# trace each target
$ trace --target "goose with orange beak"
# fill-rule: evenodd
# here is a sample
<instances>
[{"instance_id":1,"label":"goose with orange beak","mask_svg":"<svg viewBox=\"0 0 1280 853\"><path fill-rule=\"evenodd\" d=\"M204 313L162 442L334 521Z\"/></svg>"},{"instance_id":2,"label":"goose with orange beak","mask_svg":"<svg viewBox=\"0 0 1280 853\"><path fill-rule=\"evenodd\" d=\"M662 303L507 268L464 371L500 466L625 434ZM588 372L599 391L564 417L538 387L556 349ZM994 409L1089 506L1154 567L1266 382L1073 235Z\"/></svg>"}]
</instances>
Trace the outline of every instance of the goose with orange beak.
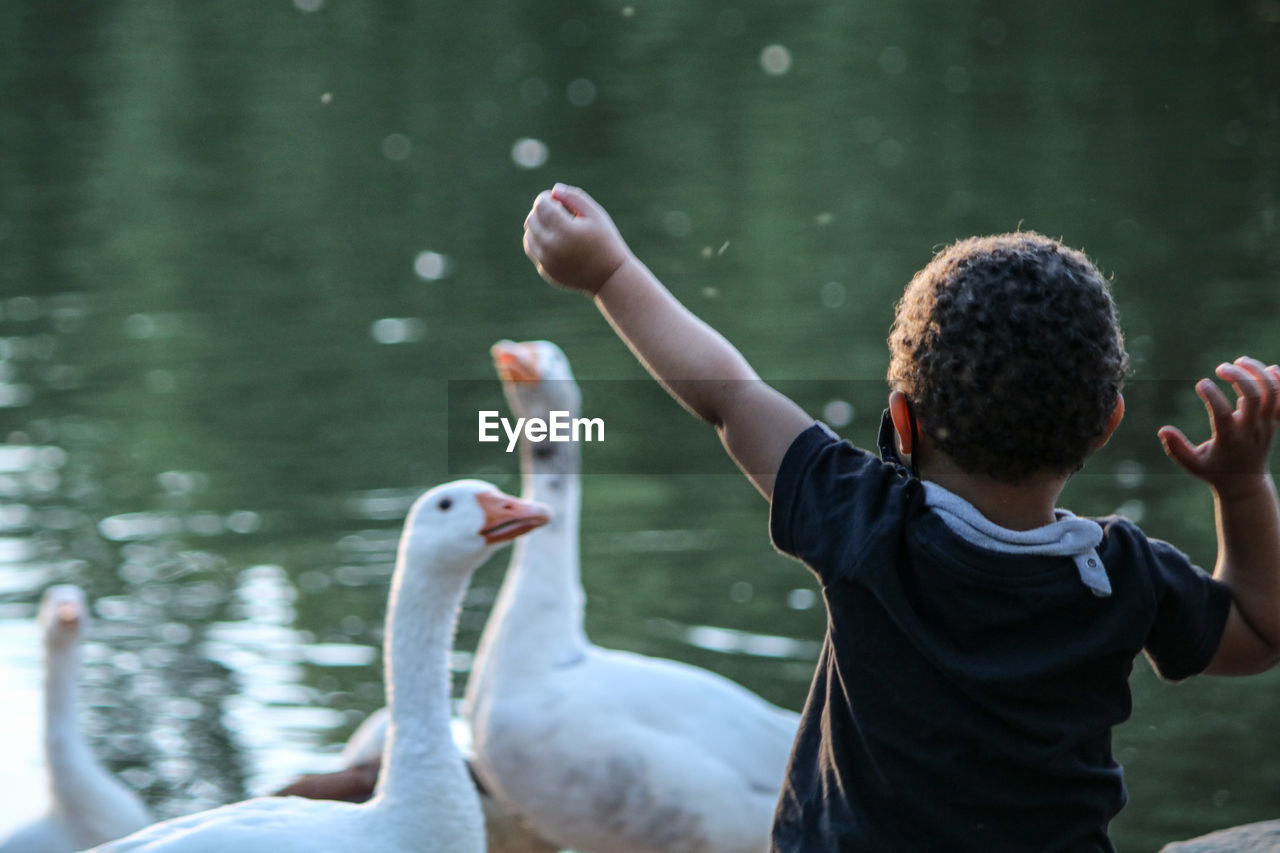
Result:
<instances>
[{"instance_id":1,"label":"goose with orange beak","mask_svg":"<svg viewBox=\"0 0 1280 853\"><path fill-rule=\"evenodd\" d=\"M475 771L496 799L559 849L596 853L761 853L768 849L770 825L799 719L720 675L679 662L600 648L589 641L584 630L585 601L579 556L580 450L575 442L525 442L521 442L522 496L549 505L554 521L516 543L504 582L483 633L469 679L463 713L472 728ZM499 342L490 350L514 415L546 418L554 410L580 416L581 392L563 352L551 342Z\"/></svg>"},{"instance_id":2,"label":"goose with orange beak","mask_svg":"<svg viewBox=\"0 0 1280 853\"><path fill-rule=\"evenodd\" d=\"M384 707L370 715L353 734L343 750L340 769L332 772L307 774L276 790L271 796L364 803L371 799L378 789L390 720L389 709ZM475 492L475 502L483 513L478 532L488 546L500 546L550 522L549 510L543 505L517 499L496 490L482 490ZM476 788L482 812L488 853L554 853L558 849L543 841L518 818L505 809L492 798L470 771L469 746L459 742L458 747L466 758L471 779ZM441 500L447 504L446 511L452 509L452 498Z\"/></svg>"},{"instance_id":3,"label":"goose with orange beak","mask_svg":"<svg viewBox=\"0 0 1280 853\"><path fill-rule=\"evenodd\" d=\"M261 797L161 823L98 849L104 853L210 853L229 850L269 850L273 853L341 853L372 849L386 853L485 853L484 821L477 791L451 735L451 675L449 657L461 601L474 570L505 543L549 523L548 507L501 493L488 482L461 479L423 493L410 510L401 537L388 601L384 647L389 719L373 798L361 804L295 797Z\"/></svg>"}]
</instances>

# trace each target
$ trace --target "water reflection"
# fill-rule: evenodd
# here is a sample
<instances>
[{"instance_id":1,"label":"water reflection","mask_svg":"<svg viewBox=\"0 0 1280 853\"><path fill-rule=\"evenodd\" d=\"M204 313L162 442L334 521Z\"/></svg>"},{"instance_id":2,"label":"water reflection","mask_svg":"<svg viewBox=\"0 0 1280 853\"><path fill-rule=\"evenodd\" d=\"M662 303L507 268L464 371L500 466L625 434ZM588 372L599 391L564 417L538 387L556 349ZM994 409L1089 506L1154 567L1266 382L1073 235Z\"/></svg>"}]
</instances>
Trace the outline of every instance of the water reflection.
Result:
<instances>
[{"instance_id":1,"label":"water reflection","mask_svg":"<svg viewBox=\"0 0 1280 853\"><path fill-rule=\"evenodd\" d=\"M794 638L746 632L706 625L682 626L679 632L680 637L690 645L715 652L742 654L767 658L789 658L808 662L816 659L821 644L815 641L801 641Z\"/></svg>"},{"instance_id":2,"label":"water reflection","mask_svg":"<svg viewBox=\"0 0 1280 853\"><path fill-rule=\"evenodd\" d=\"M228 615L234 620L215 622L208 627L200 653L234 674L239 691L223 705L224 721L240 748L260 759L245 780L248 792L262 794L313 768L316 754L323 751L324 735L346 722L342 713L324 706L324 697L304 683L307 666L369 665L374 656L372 648L336 643L310 645L315 638L294 629L296 590L281 566L262 565L243 570L238 577Z\"/></svg>"},{"instance_id":3,"label":"water reflection","mask_svg":"<svg viewBox=\"0 0 1280 853\"><path fill-rule=\"evenodd\" d=\"M40 673L40 636L35 624L34 610L6 606L0 619L0 658L5 662L0 668L0 725L5 733L3 746L7 761L11 763L12 771L0 778L0 800L6 805L0 812L0 833L27 817L36 814L48 803L42 785L32 783L42 774L43 758L40 723L41 718Z\"/></svg>"}]
</instances>

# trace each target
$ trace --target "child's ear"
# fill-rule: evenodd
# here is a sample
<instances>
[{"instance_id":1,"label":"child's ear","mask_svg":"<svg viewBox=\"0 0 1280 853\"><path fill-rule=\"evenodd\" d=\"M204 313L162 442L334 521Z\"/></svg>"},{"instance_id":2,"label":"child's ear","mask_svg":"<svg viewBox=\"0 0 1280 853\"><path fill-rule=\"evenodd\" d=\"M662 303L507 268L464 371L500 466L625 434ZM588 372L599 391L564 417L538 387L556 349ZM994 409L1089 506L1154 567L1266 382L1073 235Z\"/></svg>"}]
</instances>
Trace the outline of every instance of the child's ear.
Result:
<instances>
[{"instance_id":1,"label":"child's ear","mask_svg":"<svg viewBox=\"0 0 1280 853\"><path fill-rule=\"evenodd\" d=\"M1117 393L1117 399L1113 410L1101 435L1095 443L1095 450L1099 449L1105 445L1122 420L1125 410L1124 400L1122 394Z\"/></svg>"},{"instance_id":2,"label":"child's ear","mask_svg":"<svg viewBox=\"0 0 1280 853\"><path fill-rule=\"evenodd\" d=\"M913 430L912 415L910 411L910 404L906 395L899 391L892 391L888 398L890 416L897 435L900 454L909 455L915 451L915 437L919 427L918 421L914 424L917 429Z\"/></svg>"}]
</instances>

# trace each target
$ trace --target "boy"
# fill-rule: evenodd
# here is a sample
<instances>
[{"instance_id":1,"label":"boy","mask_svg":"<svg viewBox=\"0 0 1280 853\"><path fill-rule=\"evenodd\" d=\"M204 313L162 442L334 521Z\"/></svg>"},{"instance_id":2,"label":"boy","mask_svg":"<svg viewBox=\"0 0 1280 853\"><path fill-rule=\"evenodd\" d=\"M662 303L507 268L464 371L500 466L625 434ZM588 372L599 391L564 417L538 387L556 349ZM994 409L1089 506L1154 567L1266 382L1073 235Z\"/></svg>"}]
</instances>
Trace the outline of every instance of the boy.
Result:
<instances>
[{"instance_id":1,"label":"boy","mask_svg":"<svg viewBox=\"0 0 1280 853\"><path fill-rule=\"evenodd\" d=\"M1131 713L1127 680L1135 656L1144 649L1163 678L1260 672L1280 658L1280 511L1266 460L1280 413L1280 369L1243 357L1216 370L1238 395L1235 409L1210 379L1196 385L1209 413L1213 436L1197 446L1171 426L1159 431L1168 456L1214 490L1220 551L1212 579L1166 543L1148 539L1126 519L1080 519L1054 505L1067 479L1108 438L1124 414L1120 388L1127 360L1106 281L1082 254L1031 232L962 241L938 254L906 287L890 336L889 405L882 431L883 462L839 439L759 378L733 346L684 308L630 251L605 211L583 191L558 184L538 197L525 224L525 250L548 282L588 293L647 369L687 408L716 427L731 457L771 504L770 529L776 547L808 564L822 583L829 615L827 633L774 820L774 851L1111 851L1106 827L1125 802L1121 770L1111 754L1110 731Z\"/></svg>"}]
</instances>

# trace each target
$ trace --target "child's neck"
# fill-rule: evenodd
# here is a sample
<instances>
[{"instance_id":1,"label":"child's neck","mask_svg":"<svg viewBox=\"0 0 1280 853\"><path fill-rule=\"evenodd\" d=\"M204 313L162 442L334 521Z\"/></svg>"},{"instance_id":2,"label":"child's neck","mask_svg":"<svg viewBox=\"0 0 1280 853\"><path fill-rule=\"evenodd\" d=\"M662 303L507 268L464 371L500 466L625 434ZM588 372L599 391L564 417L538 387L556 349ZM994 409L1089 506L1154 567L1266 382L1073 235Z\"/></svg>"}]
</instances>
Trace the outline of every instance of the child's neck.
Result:
<instances>
[{"instance_id":1,"label":"child's neck","mask_svg":"<svg viewBox=\"0 0 1280 853\"><path fill-rule=\"evenodd\" d=\"M1054 511L1066 478L1055 475L1041 475L1019 484L1013 484L964 471L946 456L935 451L919 464L921 478L935 483L967 501L991 522L1010 530L1028 530L1054 523L1056 519Z\"/></svg>"}]
</instances>

